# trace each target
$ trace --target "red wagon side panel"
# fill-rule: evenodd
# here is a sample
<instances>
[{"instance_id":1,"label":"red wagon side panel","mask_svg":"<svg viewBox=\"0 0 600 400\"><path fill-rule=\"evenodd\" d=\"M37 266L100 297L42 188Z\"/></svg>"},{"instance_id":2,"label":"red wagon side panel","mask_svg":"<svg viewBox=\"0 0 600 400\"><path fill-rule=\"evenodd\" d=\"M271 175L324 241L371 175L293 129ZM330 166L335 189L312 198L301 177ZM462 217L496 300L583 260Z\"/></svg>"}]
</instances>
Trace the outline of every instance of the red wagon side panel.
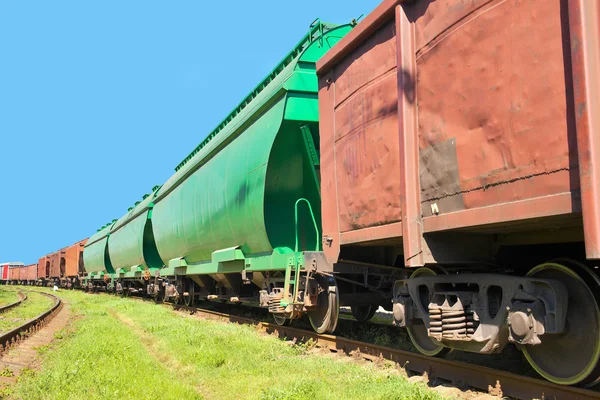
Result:
<instances>
[{"instance_id":1,"label":"red wagon side panel","mask_svg":"<svg viewBox=\"0 0 600 400\"><path fill-rule=\"evenodd\" d=\"M31 264L25 267L26 271L25 277L22 279L29 281L35 281L37 278L37 269L38 265L36 264Z\"/></svg>"},{"instance_id":2,"label":"red wagon side panel","mask_svg":"<svg viewBox=\"0 0 600 400\"><path fill-rule=\"evenodd\" d=\"M576 1L572 2L506 1L423 0L414 2L385 1L317 63L319 83L324 250L329 261L337 261L341 246L378 240L395 241L403 245L405 266L419 266L427 262L423 235L429 232L457 229L474 231L492 228L491 232L509 232L516 223L581 226L582 198L588 259L600 257L600 161L600 130L592 128L600 109L600 90L590 77L600 73L600 7L596 2Z\"/></svg>"},{"instance_id":3,"label":"red wagon side panel","mask_svg":"<svg viewBox=\"0 0 600 400\"><path fill-rule=\"evenodd\" d=\"M45 257L41 257L38 261L37 268L37 277L41 279L42 278L46 278L46 268L47 256L43 256Z\"/></svg>"},{"instance_id":4,"label":"red wagon side panel","mask_svg":"<svg viewBox=\"0 0 600 400\"><path fill-rule=\"evenodd\" d=\"M8 267L8 280L14 281L19 280L20 274L20 269L22 268L16 267Z\"/></svg>"},{"instance_id":5,"label":"red wagon side panel","mask_svg":"<svg viewBox=\"0 0 600 400\"><path fill-rule=\"evenodd\" d=\"M597 81L600 74L600 5L597 1L573 0L569 2L569 19L570 27L573 82L574 88L574 108L576 112L577 142L580 170L581 201L584 216L583 220L585 234L586 254L588 259L600 259L600 124L598 120L600 116L600 86Z\"/></svg>"},{"instance_id":6,"label":"red wagon side panel","mask_svg":"<svg viewBox=\"0 0 600 400\"><path fill-rule=\"evenodd\" d=\"M77 276L79 272L79 260L86 242L87 242L87 238L70 246L66 248L61 251L61 257L63 257L65 261L65 271L64 276Z\"/></svg>"},{"instance_id":7,"label":"red wagon side panel","mask_svg":"<svg viewBox=\"0 0 600 400\"><path fill-rule=\"evenodd\" d=\"M56 252L49 255L50 263L50 273L49 277L52 278L59 277L60 275L60 251Z\"/></svg>"}]
</instances>

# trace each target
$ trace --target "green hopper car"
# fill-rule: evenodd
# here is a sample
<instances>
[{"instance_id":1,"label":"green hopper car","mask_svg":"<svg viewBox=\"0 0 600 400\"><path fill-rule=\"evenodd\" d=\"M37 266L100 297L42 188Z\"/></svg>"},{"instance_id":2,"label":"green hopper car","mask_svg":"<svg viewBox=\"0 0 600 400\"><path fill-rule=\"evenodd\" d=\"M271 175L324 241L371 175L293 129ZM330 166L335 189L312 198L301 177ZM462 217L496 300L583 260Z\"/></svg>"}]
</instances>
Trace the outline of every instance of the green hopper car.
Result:
<instances>
[{"instance_id":1,"label":"green hopper car","mask_svg":"<svg viewBox=\"0 0 600 400\"><path fill-rule=\"evenodd\" d=\"M200 298L249 303L256 302L268 307L281 324L308 312L318 331L334 331L338 313L329 317L318 310L305 307L311 290L314 297L329 289L330 281L308 277L309 264L316 260L321 249L321 221L319 168L318 83L315 64L329 49L351 30L352 24L333 26L316 20L311 26L309 32L277 66L177 168L175 174L162 186L156 187L121 218L105 226L89 239L83 254L90 287L101 286L124 295L140 291L166 300L171 299L189 304Z\"/></svg>"}]
</instances>

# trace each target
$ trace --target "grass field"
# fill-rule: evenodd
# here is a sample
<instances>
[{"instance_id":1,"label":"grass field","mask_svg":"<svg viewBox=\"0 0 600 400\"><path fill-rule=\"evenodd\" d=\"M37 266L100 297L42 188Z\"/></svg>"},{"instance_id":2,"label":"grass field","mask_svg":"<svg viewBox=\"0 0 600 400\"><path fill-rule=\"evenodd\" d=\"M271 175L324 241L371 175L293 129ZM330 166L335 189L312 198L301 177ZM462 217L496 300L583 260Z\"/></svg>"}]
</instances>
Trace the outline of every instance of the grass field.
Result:
<instances>
[{"instance_id":1,"label":"grass field","mask_svg":"<svg viewBox=\"0 0 600 400\"><path fill-rule=\"evenodd\" d=\"M4 286L0 287L0 306L5 306L9 304L13 303L18 300L16 288L11 287L7 286Z\"/></svg>"},{"instance_id":2,"label":"grass field","mask_svg":"<svg viewBox=\"0 0 600 400\"><path fill-rule=\"evenodd\" d=\"M74 320L53 345L38 350L41 356L39 369L29 370L19 378L19 382L5 392L5 397L17 399L150 399L366 399L436 399L440 397L422 384L410 383L392 366L357 363L346 357L335 357L313 351L307 345L294 345L256 331L253 327L200 319L176 313L162 306L109 296L64 291L59 293L70 305Z\"/></svg>"},{"instance_id":3,"label":"grass field","mask_svg":"<svg viewBox=\"0 0 600 400\"><path fill-rule=\"evenodd\" d=\"M26 291L28 298L22 304L11 309L0 315L0 333L8 331L37 316L50 308L53 304L53 300L38 293ZM17 295L17 291L13 288L0 287L0 293L12 296L16 301ZM10 300L9 303L14 302L14 300Z\"/></svg>"}]
</instances>

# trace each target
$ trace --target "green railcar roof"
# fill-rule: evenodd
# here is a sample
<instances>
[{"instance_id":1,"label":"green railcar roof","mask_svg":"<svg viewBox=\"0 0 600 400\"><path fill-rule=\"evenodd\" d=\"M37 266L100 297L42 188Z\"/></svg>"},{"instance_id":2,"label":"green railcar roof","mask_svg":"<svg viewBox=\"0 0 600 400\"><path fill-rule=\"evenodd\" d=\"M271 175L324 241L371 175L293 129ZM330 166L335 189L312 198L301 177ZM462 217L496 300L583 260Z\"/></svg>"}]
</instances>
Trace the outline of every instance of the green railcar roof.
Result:
<instances>
[{"instance_id":1,"label":"green railcar roof","mask_svg":"<svg viewBox=\"0 0 600 400\"><path fill-rule=\"evenodd\" d=\"M175 169L176 172L189 161L211 140L222 130L247 106L256 98L258 94L264 90L286 67L312 43L324 34L323 33L340 25L320 22L317 18L311 25L309 31L298 43L278 64L238 105L183 161L179 163Z\"/></svg>"}]
</instances>

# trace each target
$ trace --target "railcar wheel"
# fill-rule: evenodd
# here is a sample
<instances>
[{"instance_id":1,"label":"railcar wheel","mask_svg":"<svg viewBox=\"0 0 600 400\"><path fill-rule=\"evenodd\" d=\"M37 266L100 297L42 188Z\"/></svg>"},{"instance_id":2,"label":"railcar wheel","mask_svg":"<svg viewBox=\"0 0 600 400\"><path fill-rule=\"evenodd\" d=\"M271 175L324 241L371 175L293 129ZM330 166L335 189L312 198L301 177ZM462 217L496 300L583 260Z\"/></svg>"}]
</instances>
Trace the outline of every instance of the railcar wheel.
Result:
<instances>
[{"instance_id":1,"label":"railcar wheel","mask_svg":"<svg viewBox=\"0 0 600 400\"><path fill-rule=\"evenodd\" d=\"M317 333L333 333L337 326L339 314L339 300L337 283L333 277L329 277L322 275L315 275L315 279L318 279L319 286L322 291L318 294L317 307L316 309L307 312L311 325Z\"/></svg>"},{"instance_id":2,"label":"railcar wheel","mask_svg":"<svg viewBox=\"0 0 600 400\"><path fill-rule=\"evenodd\" d=\"M421 353L428 356L437 357L442 357L448 354L451 350L429 336L426 327L423 323L422 325L413 325L406 328L412 343L417 349ZM415 278L419 276L426 276L437 275L436 270L429 268L419 268L411 274L410 278ZM444 271L440 269L440 273L444 273Z\"/></svg>"},{"instance_id":3,"label":"railcar wheel","mask_svg":"<svg viewBox=\"0 0 600 400\"><path fill-rule=\"evenodd\" d=\"M167 284L163 286L162 291L162 301L165 303L169 301L168 288L168 284Z\"/></svg>"},{"instance_id":4,"label":"railcar wheel","mask_svg":"<svg viewBox=\"0 0 600 400\"><path fill-rule=\"evenodd\" d=\"M280 326L286 326L290 325L292 319L286 318L285 314L282 314L272 313L273 318L276 324Z\"/></svg>"},{"instance_id":5,"label":"railcar wheel","mask_svg":"<svg viewBox=\"0 0 600 400\"><path fill-rule=\"evenodd\" d=\"M539 265L530 270L527 275L533 277L558 280L566 286L568 293L568 301L565 331L560 334L549 334L541 336L541 344L533 346L519 346L533 368L544 378L557 384L570 385L592 386L600 381L600 313L598 304L600 299L600 280L597 275L584 265L570 260L557 260Z\"/></svg>"},{"instance_id":6,"label":"railcar wheel","mask_svg":"<svg viewBox=\"0 0 600 400\"><path fill-rule=\"evenodd\" d=\"M378 305L374 305L355 305L351 306L351 311L353 316L356 320L360 322L364 322L368 321L373 318L378 308Z\"/></svg>"},{"instance_id":7,"label":"railcar wheel","mask_svg":"<svg viewBox=\"0 0 600 400\"><path fill-rule=\"evenodd\" d=\"M183 296L183 301L186 307L187 306L191 306L194 304L195 286L195 282L190 279L188 280L187 281L186 290L188 294L187 296Z\"/></svg>"},{"instance_id":8,"label":"railcar wheel","mask_svg":"<svg viewBox=\"0 0 600 400\"><path fill-rule=\"evenodd\" d=\"M152 293L152 297L155 303L159 303L160 302L162 298L162 294L159 285L158 289L155 287L153 288L154 292Z\"/></svg>"}]
</instances>

